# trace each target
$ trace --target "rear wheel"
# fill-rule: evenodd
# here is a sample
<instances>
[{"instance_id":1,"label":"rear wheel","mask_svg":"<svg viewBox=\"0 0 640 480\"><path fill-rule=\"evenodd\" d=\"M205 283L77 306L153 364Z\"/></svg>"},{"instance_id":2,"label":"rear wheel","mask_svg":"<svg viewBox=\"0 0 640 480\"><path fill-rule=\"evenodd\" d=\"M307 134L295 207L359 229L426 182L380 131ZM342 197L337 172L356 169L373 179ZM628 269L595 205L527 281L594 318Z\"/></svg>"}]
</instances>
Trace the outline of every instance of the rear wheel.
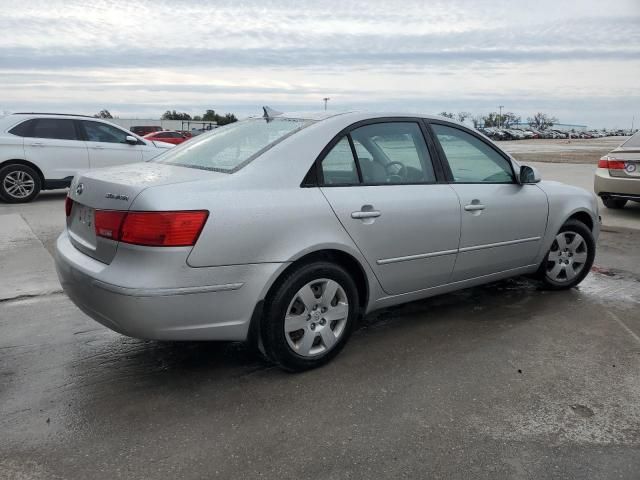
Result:
<instances>
[{"instance_id":1,"label":"rear wheel","mask_svg":"<svg viewBox=\"0 0 640 480\"><path fill-rule=\"evenodd\" d=\"M0 197L8 203L21 203L30 202L39 194L41 187L40 177L34 169L28 166L20 164L13 164L0 169Z\"/></svg>"},{"instance_id":2,"label":"rear wheel","mask_svg":"<svg viewBox=\"0 0 640 480\"><path fill-rule=\"evenodd\" d=\"M545 285L551 289L567 289L578 285L588 274L595 258L595 242L591 231L582 223L576 220L569 220L562 227L556 236L548 253L541 265L538 273Z\"/></svg>"},{"instance_id":3,"label":"rear wheel","mask_svg":"<svg viewBox=\"0 0 640 480\"><path fill-rule=\"evenodd\" d=\"M358 292L354 280L341 266L327 262L314 262L300 267L287 274L277 285L274 291L265 302L265 311L261 329L262 341L267 356L284 368L291 371L300 371L321 366L337 355L347 342L352 330L359 311Z\"/></svg>"},{"instance_id":4,"label":"rear wheel","mask_svg":"<svg viewBox=\"0 0 640 480\"><path fill-rule=\"evenodd\" d=\"M626 205L627 201L626 199L620 199L608 197L602 197L603 204L608 208L613 209L620 209L624 207Z\"/></svg>"}]
</instances>

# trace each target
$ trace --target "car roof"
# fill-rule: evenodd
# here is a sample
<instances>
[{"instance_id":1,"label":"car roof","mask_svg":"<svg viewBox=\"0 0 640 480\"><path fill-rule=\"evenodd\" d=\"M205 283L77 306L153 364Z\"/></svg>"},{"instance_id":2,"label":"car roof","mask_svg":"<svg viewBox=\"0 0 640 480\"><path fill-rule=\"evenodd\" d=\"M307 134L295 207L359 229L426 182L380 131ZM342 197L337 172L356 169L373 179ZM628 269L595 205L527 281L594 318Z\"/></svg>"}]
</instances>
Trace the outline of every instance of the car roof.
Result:
<instances>
[{"instance_id":1,"label":"car roof","mask_svg":"<svg viewBox=\"0 0 640 480\"><path fill-rule=\"evenodd\" d=\"M12 116L47 117L54 117L56 118L61 117L65 117L78 118L76 117L96 119L97 117L90 116L86 115L76 114L61 113L41 112L17 112L11 114Z\"/></svg>"},{"instance_id":2,"label":"car roof","mask_svg":"<svg viewBox=\"0 0 640 480\"><path fill-rule=\"evenodd\" d=\"M461 125L467 127L467 125L456 120L446 117L430 114L410 112L368 111L338 111L334 112L324 111L311 111L309 112L287 112L274 116L274 118L281 118L300 119L318 121L328 120L337 117L355 121L378 118L423 118L429 120L439 120ZM259 117L249 117L252 118L261 118Z\"/></svg>"}]
</instances>

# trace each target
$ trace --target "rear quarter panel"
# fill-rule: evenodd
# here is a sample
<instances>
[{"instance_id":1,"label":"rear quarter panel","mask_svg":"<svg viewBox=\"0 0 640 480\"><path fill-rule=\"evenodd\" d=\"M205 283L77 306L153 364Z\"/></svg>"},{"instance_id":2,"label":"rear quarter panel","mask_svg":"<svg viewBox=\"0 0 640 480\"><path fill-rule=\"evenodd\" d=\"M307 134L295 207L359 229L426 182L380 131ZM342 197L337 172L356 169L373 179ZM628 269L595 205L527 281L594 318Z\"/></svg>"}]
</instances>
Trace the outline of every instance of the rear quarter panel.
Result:
<instances>
[{"instance_id":1,"label":"rear quarter panel","mask_svg":"<svg viewBox=\"0 0 640 480\"><path fill-rule=\"evenodd\" d=\"M8 160L25 160L24 142L24 138L9 134L0 135L0 164L1 164Z\"/></svg>"},{"instance_id":2,"label":"rear quarter panel","mask_svg":"<svg viewBox=\"0 0 640 480\"><path fill-rule=\"evenodd\" d=\"M136 198L132 210L156 210L207 209L211 213L195 246L187 258L187 264L194 268L234 265L270 263L289 264L310 253L322 250L339 250L352 256L360 263L368 279L370 304L382 294L379 283L361 253L340 223L319 188L259 188L243 186L241 182L195 182L187 184L160 186L145 190Z\"/></svg>"}]
</instances>

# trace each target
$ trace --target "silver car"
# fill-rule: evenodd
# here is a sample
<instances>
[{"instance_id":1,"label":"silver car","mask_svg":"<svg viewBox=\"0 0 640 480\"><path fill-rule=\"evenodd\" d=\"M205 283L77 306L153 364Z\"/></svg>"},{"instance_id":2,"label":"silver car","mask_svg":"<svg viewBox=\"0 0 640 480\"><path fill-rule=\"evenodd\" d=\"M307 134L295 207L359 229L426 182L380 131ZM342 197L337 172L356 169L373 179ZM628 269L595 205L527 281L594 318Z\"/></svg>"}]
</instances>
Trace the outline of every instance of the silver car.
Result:
<instances>
[{"instance_id":1,"label":"silver car","mask_svg":"<svg viewBox=\"0 0 640 480\"><path fill-rule=\"evenodd\" d=\"M549 289L573 288L588 274L594 258L599 225L595 194L556 182L542 182L534 168L521 166L484 136L451 120L429 116L359 113L325 114L272 115L231 124L178 146L149 162L86 172L74 178L66 204L67 227L57 241L56 266L65 292L84 312L112 330L137 338L171 340L249 340L285 369L301 370L321 365L336 355L345 345L359 317L371 311L517 275L536 274Z\"/></svg>"}]
</instances>

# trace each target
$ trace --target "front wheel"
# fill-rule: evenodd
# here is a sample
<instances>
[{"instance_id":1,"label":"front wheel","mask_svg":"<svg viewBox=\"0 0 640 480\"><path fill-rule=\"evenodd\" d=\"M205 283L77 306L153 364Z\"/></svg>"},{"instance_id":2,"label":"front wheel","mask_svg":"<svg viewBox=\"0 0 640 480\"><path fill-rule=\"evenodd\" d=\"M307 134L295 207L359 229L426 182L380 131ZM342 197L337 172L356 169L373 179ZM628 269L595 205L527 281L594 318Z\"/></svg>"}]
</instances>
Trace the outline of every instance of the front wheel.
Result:
<instances>
[{"instance_id":1,"label":"front wheel","mask_svg":"<svg viewBox=\"0 0 640 480\"><path fill-rule=\"evenodd\" d=\"M538 273L543 282L548 288L556 290L572 288L580 283L590 271L595 257L595 243L592 233L583 223L576 220L568 220L561 228L554 240L550 249L540 267Z\"/></svg>"},{"instance_id":2,"label":"front wheel","mask_svg":"<svg viewBox=\"0 0 640 480\"><path fill-rule=\"evenodd\" d=\"M0 169L0 198L9 203L23 203L30 202L39 194L41 187L40 177L36 171L28 166L20 164L13 164Z\"/></svg>"},{"instance_id":3,"label":"front wheel","mask_svg":"<svg viewBox=\"0 0 640 480\"><path fill-rule=\"evenodd\" d=\"M288 274L280 281L265 302L265 314L261 324L261 332L264 348L268 357L286 370L300 371L321 366L337 355L346 343L352 331L359 312L358 290L353 279L341 266L328 262L314 262L297 268Z\"/></svg>"}]
</instances>

